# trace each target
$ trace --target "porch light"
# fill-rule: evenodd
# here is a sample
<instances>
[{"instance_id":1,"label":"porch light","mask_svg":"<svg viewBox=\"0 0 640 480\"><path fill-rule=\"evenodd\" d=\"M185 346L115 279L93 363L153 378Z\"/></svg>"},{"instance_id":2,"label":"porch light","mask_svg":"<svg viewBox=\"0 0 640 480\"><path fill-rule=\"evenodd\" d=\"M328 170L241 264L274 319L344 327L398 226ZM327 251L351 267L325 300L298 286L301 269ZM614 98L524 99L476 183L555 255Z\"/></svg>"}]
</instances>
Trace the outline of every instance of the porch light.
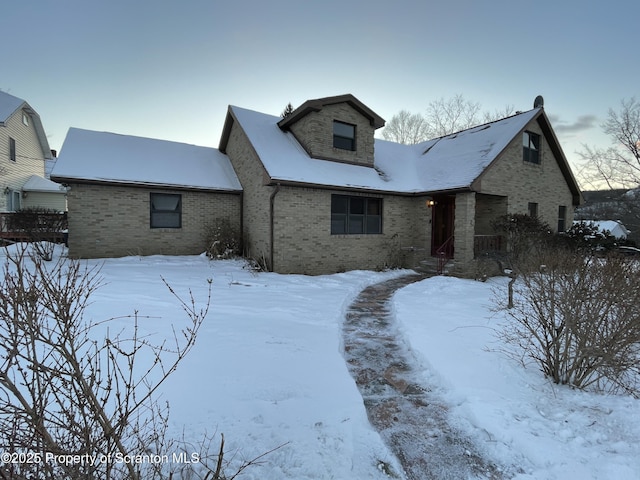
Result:
<instances>
[{"instance_id":1,"label":"porch light","mask_svg":"<svg viewBox=\"0 0 640 480\"><path fill-rule=\"evenodd\" d=\"M437 202L435 200L431 199L429 200L427 200L426 203L427 207L431 208L431 207L435 206Z\"/></svg>"}]
</instances>

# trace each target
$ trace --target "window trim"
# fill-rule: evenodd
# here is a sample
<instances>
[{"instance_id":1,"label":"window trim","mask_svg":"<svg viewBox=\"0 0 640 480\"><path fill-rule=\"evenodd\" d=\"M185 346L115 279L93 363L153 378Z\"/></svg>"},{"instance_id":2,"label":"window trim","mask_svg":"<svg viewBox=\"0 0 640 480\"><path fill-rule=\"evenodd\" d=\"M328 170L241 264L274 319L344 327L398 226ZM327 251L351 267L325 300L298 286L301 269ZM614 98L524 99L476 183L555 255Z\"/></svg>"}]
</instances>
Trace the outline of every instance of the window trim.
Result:
<instances>
[{"instance_id":1,"label":"window trim","mask_svg":"<svg viewBox=\"0 0 640 480\"><path fill-rule=\"evenodd\" d=\"M149 217L151 229L178 229L182 228L182 195L173 193L165 193L151 192L149 197L150 201L149 205L150 217ZM178 199L176 208L171 210L165 209L158 209L154 208L154 197L177 197ZM169 225L158 225L154 221L154 214L177 214L177 225L167 226Z\"/></svg>"},{"instance_id":2,"label":"window trim","mask_svg":"<svg viewBox=\"0 0 640 480\"><path fill-rule=\"evenodd\" d=\"M331 216L330 231L331 235L377 235L383 233L383 198L335 194L331 194ZM346 200L346 212L335 211L335 204L338 199ZM352 203L355 200L362 201L362 213L353 212ZM377 204L377 208L373 207L380 213L370 213L374 204ZM336 222L341 222L343 227L337 231L336 226ZM358 224L362 226L361 231L352 231ZM375 221L375 228L370 228Z\"/></svg>"},{"instance_id":3,"label":"window trim","mask_svg":"<svg viewBox=\"0 0 640 480\"><path fill-rule=\"evenodd\" d=\"M523 161L530 164L539 165L541 164L541 151L540 147L541 143L541 136L534 132L528 131L524 131L523 134L522 147L523 145ZM525 145L525 137L527 141ZM533 154L535 151L535 157Z\"/></svg>"},{"instance_id":4,"label":"window trim","mask_svg":"<svg viewBox=\"0 0 640 480\"><path fill-rule=\"evenodd\" d=\"M356 151L356 125L341 121L337 120L333 120L332 126L333 128L333 147L343 150L350 151ZM353 132L353 136L346 136L336 132L336 126L338 125L346 126L352 128ZM344 142L349 144L349 147L341 146L340 142Z\"/></svg>"}]
</instances>

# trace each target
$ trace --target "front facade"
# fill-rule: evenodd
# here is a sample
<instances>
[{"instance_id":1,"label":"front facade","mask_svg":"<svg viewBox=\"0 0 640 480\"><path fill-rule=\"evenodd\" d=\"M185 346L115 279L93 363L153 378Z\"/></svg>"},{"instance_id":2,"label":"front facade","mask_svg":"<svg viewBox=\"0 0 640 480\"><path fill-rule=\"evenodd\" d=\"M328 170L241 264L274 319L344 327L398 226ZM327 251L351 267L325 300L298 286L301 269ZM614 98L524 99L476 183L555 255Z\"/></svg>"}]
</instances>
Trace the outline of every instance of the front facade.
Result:
<instances>
[{"instance_id":1,"label":"front facade","mask_svg":"<svg viewBox=\"0 0 640 480\"><path fill-rule=\"evenodd\" d=\"M283 120L230 106L220 147L229 157L244 188L243 229L248 252L278 272L318 274L354 269L378 269L389 266L419 267L433 257L453 257L456 271L468 275L479 252L502 247L490 223L498 217L510 213L527 213L539 216L562 232L571 221L574 207L580 203L580 192L546 116L541 108L416 146L394 145L373 138L374 130L385 124L383 120L351 95L308 101Z\"/></svg>"},{"instance_id":2,"label":"front facade","mask_svg":"<svg viewBox=\"0 0 640 480\"><path fill-rule=\"evenodd\" d=\"M45 161L53 158L39 115L24 100L0 91L0 212L13 212L22 208L39 207L60 211L66 210L65 190L45 177Z\"/></svg>"},{"instance_id":3,"label":"front facade","mask_svg":"<svg viewBox=\"0 0 640 480\"><path fill-rule=\"evenodd\" d=\"M384 125L384 120L350 94L307 101L283 119L230 105L218 150L210 154L217 164L228 166L197 177L218 178L223 170L228 180L204 187L193 188L192 182L160 181L135 173L81 171L93 162L102 169L113 168L112 157L126 158L133 145L125 141L115 155L90 160L105 149L95 135L85 142L70 132L52 176L69 186L69 252L73 257L199 253L201 226L222 218L229 219L242 233L243 251L271 270L283 273L321 274L356 269L377 269L400 266L417 268L434 258L452 258L457 273L468 274L479 252L502 248L490 224L499 216L510 213L527 213L538 216L561 231L571 224L574 207L580 203L580 192L542 107L410 147L373 138L376 130ZM179 226L153 228L154 194L168 194L164 201L181 206ZM177 168L170 160L165 171ZM181 162L181 169L189 169L189 162Z\"/></svg>"}]
</instances>

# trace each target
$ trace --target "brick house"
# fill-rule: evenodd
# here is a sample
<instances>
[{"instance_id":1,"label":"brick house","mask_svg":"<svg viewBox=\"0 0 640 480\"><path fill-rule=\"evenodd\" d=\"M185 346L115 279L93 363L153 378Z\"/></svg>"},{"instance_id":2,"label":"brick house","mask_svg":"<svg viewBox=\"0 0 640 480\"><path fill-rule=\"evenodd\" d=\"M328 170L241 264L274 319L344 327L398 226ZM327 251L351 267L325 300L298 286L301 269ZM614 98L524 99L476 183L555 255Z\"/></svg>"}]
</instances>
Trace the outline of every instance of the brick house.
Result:
<instances>
[{"instance_id":1,"label":"brick house","mask_svg":"<svg viewBox=\"0 0 640 480\"><path fill-rule=\"evenodd\" d=\"M198 254L205 250L206 229L220 219L229 219L237 230L240 226L242 189L227 157L215 149L167 141L71 128L68 133L51 175L55 180L68 185L69 231L68 239L69 255L78 258L94 258L160 254L175 255Z\"/></svg>"},{"instance_id":2,"label":"brick house","mask_svg":"<svg viewBox=\"0 0 640 480\"><path fill-rule=\"evenodd\" d=\"M572 222L574 207L582 201L579 189L542 106L487 124L411 146L374 139L374 132L385 124L382 118L350 94L306 101L285 119L233 106L229 106L218 150L210 153L222 164L228 162L229 178L214 188L219 196L206 205L194 199L200 222L207 222L215 212L233 219L241 228L245 253L278 272L316 274L355 269L376 269L400 263L413 268L433 257L453 257L458 273L467 274L479 249L495 247L496 238L490 224L493 219L506 213L532 213L562 230ZM150 193L161 187L186 191L185 185L153 180L149 167L120 181L111 172L111 155L96 161L106 169L98 177L92 169L82 171L101 149L96 140L86 139L81 155L74 154L76 139L67 137L52 177L72 187L69 196L69 253L73 256L106 256L136 253L199 253L194 233L184 235L177 229L150 230ZM110 233L127 240L127 247L96 248ZM118 155L133 163L137 158L131 146L123 145ZM175 157L165 168L185 175L190 166L183 160L177 170ZM228 208L214 206L231 197L238 201ZM193 240L188 247L176 247L188 238ZM68 162L69 151L80 161ZM237 184L228 180L235 170Z\"/></svg>"},{"instance_id":3,"label":"brick house","mask_svg":"<svg viewBox=\"0 0 640 480\"><path fill-rule=\"evenodd\" d=\"M574 207L580 203L580 191L542 106L510 117L416 145L410 146L374 139L374 131L384 125L384 120L351 94L307 101L284 119L231 106L228 111L219 149L228 155L244 188L243 225L246 248L251 256L264 258L274 271L315 274L354 269L376 269L397 261L399 255L407 266L414 267L435 255L454 258L458 273L466 273L480 248L489 248L496 239L490 224L493 219L506 213L528 213L538 215L562 231L572 221Z\"/></svg>"}]
</instances>

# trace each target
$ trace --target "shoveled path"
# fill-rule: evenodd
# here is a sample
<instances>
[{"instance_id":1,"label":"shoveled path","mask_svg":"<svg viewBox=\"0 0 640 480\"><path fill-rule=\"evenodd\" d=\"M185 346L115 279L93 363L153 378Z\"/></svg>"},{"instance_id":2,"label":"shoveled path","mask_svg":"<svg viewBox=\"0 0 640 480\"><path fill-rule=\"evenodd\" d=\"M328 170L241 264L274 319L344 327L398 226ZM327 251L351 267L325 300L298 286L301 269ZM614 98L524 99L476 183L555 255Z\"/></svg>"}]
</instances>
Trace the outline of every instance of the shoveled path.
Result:
<instances>
[{"instance_id":1,"label":"shoveled path","mask_svg":"<svg viewBox=\"0 0 640 480\"><path fill-rule=\"evenodd\" d=\"M361 393L370 421L400 461L407 479L412 480L437 479L499 479L504 477L500 468L483 458L469 438L450 426L448 408L437 393L438 387L431 385L419 371L407 347L398 332L395 319L389 308L390 299L395 291L407 285L425 278L417 274L411 274L370 286L364 290L349 307L343 329L345 359Z\"/></svg>"}]
</instances>

